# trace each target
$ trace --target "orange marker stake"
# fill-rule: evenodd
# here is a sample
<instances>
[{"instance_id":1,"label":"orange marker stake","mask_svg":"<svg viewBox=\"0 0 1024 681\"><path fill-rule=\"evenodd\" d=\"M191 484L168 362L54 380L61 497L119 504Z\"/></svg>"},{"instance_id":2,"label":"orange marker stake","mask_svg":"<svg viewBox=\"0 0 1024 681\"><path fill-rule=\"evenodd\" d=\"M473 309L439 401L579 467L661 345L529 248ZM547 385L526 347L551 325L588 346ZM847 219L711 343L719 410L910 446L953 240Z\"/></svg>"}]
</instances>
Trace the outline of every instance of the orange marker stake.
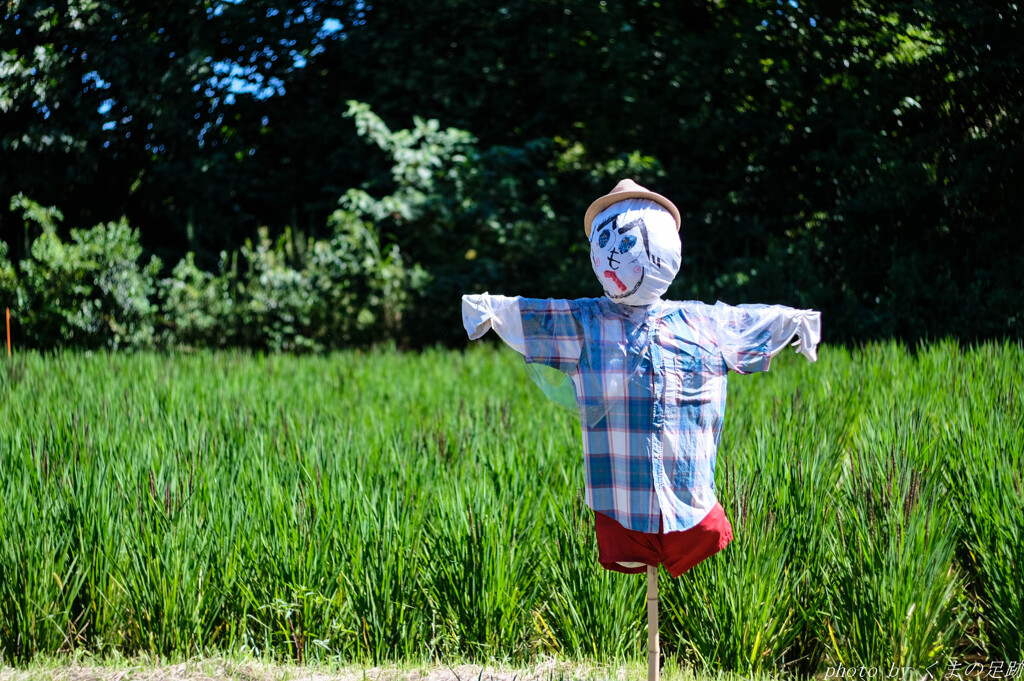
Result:
<instances>
[{"instance_id":1,"label":"orange marker stake","mask_svg":"<svg viewBox=\"0 0 1024 681\"><path fill-rule=\"evenodd\" d=\"M10 326L10 312L9 308L6 308L6 328L7 350L8 357L12 356L11 355L11 349Z\"/></svg>"}]
</instances>

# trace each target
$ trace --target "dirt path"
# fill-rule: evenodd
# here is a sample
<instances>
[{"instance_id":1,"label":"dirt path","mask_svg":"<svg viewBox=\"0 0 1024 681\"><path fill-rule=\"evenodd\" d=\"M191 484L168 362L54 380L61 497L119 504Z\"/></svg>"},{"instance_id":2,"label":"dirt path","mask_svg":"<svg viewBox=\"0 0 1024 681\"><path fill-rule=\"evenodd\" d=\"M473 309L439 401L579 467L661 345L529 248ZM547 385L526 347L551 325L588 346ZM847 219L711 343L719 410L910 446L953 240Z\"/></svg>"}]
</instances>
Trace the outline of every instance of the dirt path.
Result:
<instances>
[{"instance_id":1,"label":"dirt path","mask_svg":"<svg viewBox=\"0 0 1024 681\"><path fill-rule=\"evenodd\" d=\"M234 661L220 658L185 663L164 665L129 662L99 666L84 664L56 664L35 666L27 669L0 668L0 681L38 681L44 679L58 681L336 681L568 681L572 679L607 679L620 681L637 677L638 670L602 668L551 661L526 669L506 669L491 666L465 665L453 667L430 667L403 669L389 668L346 668L278 666L252 661Z\"/></svg>"}]
</instances>

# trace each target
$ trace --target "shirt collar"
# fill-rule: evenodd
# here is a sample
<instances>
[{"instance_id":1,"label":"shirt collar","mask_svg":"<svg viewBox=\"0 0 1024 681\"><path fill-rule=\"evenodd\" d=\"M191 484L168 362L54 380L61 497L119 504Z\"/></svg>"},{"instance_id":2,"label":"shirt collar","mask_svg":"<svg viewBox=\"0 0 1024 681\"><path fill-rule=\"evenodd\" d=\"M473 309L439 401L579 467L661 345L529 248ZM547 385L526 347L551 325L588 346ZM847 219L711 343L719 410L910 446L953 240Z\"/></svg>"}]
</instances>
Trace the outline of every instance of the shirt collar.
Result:
<instances>
[{"instance_id":1,"label":"shirt collar","mask_svg":"<svg viewBox=\"0 0 1024 681\"><path fill-rule=\"evenodd\" d=\"M636 325L642 324L645 319L657 320L672 314L678 310L678 305L659 299L650 305L640 306L635 306L618 303L606 297L601 297L601 303L604 311L624 318Z\"/></svg>"}]
</instances>

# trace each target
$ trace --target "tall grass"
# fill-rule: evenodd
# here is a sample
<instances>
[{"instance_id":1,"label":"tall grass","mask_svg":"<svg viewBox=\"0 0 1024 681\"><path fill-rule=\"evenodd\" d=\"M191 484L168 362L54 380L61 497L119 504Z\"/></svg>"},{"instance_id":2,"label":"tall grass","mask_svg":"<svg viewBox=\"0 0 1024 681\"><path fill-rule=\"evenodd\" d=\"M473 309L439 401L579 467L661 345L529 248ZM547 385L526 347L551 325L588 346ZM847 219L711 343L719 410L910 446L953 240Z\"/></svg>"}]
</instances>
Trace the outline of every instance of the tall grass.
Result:
<instances>
[{"instance_id":1,"label":"tall grass","mask_svg":"<svg viewBox=\"0 0 1024 681\"><path fill-rule=\"evenodd\" d=\"M825 591L819 589L829 570L829 543L835 518L831 493L838 479L846 428L842 397L821 400L796 392L786 397L767 397L772 407L770 415L758 417L744 407L744 396L735 400L740 404L730 432L743 436L723 438L718 492L733 526L735 540L721 555L702 564L670 586L667 602L672 633L667 639L678 644L681 655L702 666L722 667L748 673L777 668L806 672L816 670L823 656L822 641L813 635L827 602Z\"/></svg>"},{"instance_id":2,"label":"tall grass","mask_svg":"<svg viewBox=\"0 0 1024 681\"><path fill-rule=\"evenodd\" d=\"M956 508L961 509L963 526L960 559L970 583L967 592L973 605L973 614L979 624L978 638L986 653L996 659L1020 661L1024 656L1024 493L1024 409L1020 404L1023 371L1018 353L1013 364L1007 362L991 347L969 357L962 375L956 377L951 389L954 406L943 425L942 445L949 457L946 481Z\"/></svg>"},{"instance_id":3,"label":"tall grass","mask_svg":"<svg viewBox=\"0 0 1024 681\"><path fill-rule=\"evenodd\" d=\"M592 516L583 504L579 424L533 389L513 352L476 345L465 353L352 352L312 358L234 354L23 354L0 364L0 654L16 662L63 651L175 654L240 651L301 661L334 658L352 662L490 660L524 662L545 654L602 660L637 660L646 641L643 578L604 571L597 565ZM824 347L817 365L787 354L776 359L769 374L732 378L717 473L718 495L735 529L734 543L676 581L662 573L662 646L666 655L684 665L752 672L820 673L827 665L895 665L921 669L979 653L993 660L1019 660L1022 652L1024 410L1020 405L1024 352L1017 343L968 348L942 343L910 350L890 343L850 351Z\"/></svg>"}]
</instances>

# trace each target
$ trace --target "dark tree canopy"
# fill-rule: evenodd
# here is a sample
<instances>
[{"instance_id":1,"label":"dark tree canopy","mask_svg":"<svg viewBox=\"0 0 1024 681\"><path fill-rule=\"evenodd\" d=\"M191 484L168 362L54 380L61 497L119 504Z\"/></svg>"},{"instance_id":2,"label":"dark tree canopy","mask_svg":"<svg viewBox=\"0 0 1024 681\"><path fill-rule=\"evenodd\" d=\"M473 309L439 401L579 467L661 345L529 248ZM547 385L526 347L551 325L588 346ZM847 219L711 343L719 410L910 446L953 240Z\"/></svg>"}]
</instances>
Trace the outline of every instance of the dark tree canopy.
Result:
<instances>
[{"instance_id":1,"label":"dark tree canopy","mask_svg":"<svg viewBox=\"0 0 1024 681\"><path fill-rule=\"evenodd\" d=\"M472 290L552 296L595 295L579 223L586 206L626 174L675 200L683 215L684 263L671 296L735 302L769 301L823 309L829 339L1021 336L1024 271L1022 238L1024 69L1021 12L1014 2L715 1L470 0L356 2L212 0L165 3L83 0L48 3L11 0L0 28L0 199L20 193L64 211L64 229L126 217L168 269L191 250L202 268L216 269L222 251L236 250L261 227L320 238L333 234L329 217L349 188L365 188L372 196L404 195L391 158L361 138L348 112L351 99L367 103L393 131L413 129L416 116L467 131L475 140L440 166L423 161L424 182L416 211L373 216L379 235L432 275L423 290L440 297ZM13 259L24 257L32 235L17 213L0 212L0 231ZM445 340L444 328L459 324L454 307L418 321L408 336L418 343Z\"/></svg>"}]
</instances>

